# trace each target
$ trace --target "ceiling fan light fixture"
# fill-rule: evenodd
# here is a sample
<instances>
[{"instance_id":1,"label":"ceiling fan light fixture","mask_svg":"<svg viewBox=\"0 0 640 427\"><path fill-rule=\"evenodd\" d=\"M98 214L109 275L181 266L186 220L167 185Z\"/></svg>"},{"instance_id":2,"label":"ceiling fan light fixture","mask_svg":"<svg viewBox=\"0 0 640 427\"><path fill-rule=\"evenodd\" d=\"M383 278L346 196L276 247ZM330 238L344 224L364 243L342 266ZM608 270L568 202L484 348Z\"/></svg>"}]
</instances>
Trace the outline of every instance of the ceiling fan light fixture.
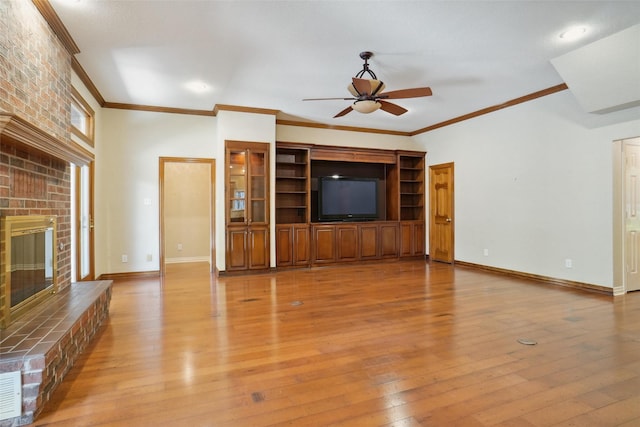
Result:
<instances>
[{"instance_id":1,"label":"ceiling fan light fixture","mask_svg":"<svg viewBox=\"0 0 640 427\"><path fill-rule=\"evenodd\" d=\"M360 100L362 101L357 101L353 103L352 108L356 111L366 114L371 113L377 110L381 107L380 103L374 100Z\"/></svg>"},{"instance_id":2,"label":"ceiling fan light fixture","mask_svg":"<svg viewBox=\"0 0 640 427\"><path fill-rule=\"evenodd\" d=\"M371 95L375 95L382 92L386 88L383 82L379 80L375 79L362 79L367 81L369 88L366 92L366 94ZM364 94L359 93L352 82L346 87L351 94L356 98Z\"/></svg>"}]
</instances>

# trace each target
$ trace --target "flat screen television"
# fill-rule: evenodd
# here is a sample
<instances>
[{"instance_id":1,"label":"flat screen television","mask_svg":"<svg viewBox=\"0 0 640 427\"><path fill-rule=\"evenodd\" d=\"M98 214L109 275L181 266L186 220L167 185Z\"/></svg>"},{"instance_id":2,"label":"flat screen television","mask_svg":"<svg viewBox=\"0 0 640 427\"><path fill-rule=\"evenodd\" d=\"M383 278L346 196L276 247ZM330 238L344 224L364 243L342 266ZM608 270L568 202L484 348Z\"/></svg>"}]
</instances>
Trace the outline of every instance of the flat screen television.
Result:
<instances>
[{"instance_id":1,"label":"flat screen television","mask_svg":"<svg viewBox=\"0 0 640 427\"><path fill-rule=\"evenodd\" d=\"M325 176L318 179L318 219L321 221L355 221L374 220L378 219L378 180L373 178L362 178Z\"/></svg>"}]
</instances>

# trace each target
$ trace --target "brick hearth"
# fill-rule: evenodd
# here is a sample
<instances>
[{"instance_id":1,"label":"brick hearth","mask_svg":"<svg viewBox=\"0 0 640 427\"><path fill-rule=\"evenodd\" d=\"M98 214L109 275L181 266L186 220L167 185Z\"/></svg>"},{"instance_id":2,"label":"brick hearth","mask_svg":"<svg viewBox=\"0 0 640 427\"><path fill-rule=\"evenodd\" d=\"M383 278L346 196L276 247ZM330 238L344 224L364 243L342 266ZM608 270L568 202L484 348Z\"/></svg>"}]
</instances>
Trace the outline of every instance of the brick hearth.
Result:
<instances>
[{"instance_id":1,"label":"brick hearth","mask_svg":"<svg viewBox=\"0 0 640 427\"><path fill-rule=\"evenodd\" d=\"M109 305L111 297L112 281L99 281L74 283L19 319L8 328L0 331L0 373L20 371L22 380L22 416L0 421L0 427L17 426L31 423L41 411L55 389L72 366L78 356L90 342L108 315Z\"/></svg>"}]
</instances>

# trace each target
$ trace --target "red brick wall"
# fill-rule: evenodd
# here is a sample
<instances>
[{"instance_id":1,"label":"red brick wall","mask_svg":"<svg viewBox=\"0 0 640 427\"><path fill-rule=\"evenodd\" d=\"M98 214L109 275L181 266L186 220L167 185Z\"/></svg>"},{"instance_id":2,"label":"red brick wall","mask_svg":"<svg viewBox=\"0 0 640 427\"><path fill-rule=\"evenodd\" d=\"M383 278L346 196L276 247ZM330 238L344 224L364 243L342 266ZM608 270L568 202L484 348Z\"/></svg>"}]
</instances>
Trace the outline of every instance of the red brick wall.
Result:
<instances>
[{"instance_id":1,"label":"red brick wall","mask_svg":"<svg viewBox=\"0 0 640 427\"><path fill-rule=\"evenodd\" d=\"M30 0L18 1L0 1L0 77L0 110L18 115L32 124L64 141L68 141L70 137L70 118L71 56Z\"/></svg>"},{"instance_id":2,"label":"red brick wall","mask_svg":"<svg viewBox=\"0 0 640 427\"><path fill-rule=\"evenodd\" d=\"M14 114L63 141L70 141L71 56L32 3L28 0L8 1L0 0L0 92L0 110ZM69 163L48 156L27 152L4 141L0 145L0 216L31 214L58 216L58 240L65 246L58 252L58 283L61 289L69 285L71 273L70 230L70 195L71 189ZM2 247L0 255L4 256Z\"/></svg>"}]
</instances>

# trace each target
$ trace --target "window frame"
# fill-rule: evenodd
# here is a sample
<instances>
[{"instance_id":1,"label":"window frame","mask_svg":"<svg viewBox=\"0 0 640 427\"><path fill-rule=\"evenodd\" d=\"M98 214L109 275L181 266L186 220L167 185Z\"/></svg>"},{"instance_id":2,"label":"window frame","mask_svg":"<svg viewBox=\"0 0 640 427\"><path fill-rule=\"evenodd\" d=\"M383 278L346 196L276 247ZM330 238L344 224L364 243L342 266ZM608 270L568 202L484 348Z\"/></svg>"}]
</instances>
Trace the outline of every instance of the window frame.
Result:
<instances>
[{"instance_id":1,"label":"window frame","mask_svg":"<svg viewBox=\"0 0 640 427\"><path fill-rule=\"evenodd\" d=\"M89 145L89 146L94 147L94 133L95 113L88 103L84 99L80 94L75 87L71 86L71 99L70 110L72 105L79 111L84 114L86 122L86 130L81 129L76 126L70 121L72 134L76 136Z\"/></svg>"}]
</instances>

